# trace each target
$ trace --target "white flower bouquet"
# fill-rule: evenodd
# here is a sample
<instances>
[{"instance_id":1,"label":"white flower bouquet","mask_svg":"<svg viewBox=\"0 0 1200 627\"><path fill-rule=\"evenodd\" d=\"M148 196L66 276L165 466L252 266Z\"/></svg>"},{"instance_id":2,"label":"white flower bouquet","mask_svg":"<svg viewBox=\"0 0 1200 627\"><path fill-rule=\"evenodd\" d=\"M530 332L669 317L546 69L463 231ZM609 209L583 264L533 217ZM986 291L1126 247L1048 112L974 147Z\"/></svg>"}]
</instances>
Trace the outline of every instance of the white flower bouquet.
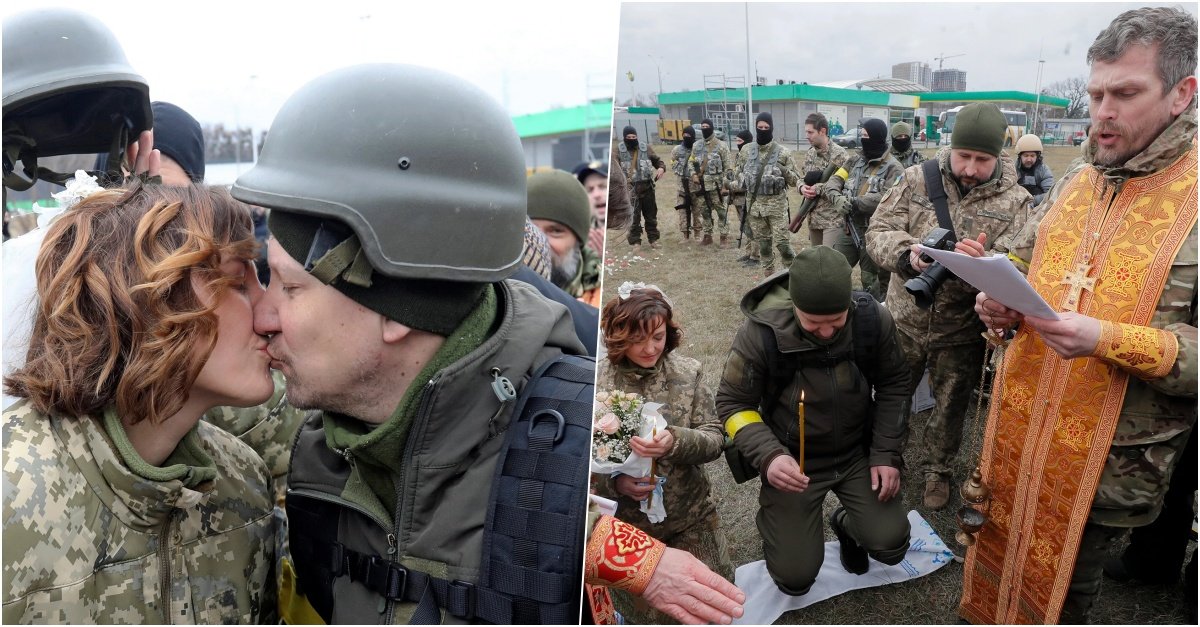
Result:
<instances>
[{"instance_id":1,"label":"white flower bouquet","mask_svg":"<svg viewBox=\"0 0 1200 627\"><path fill-rule=\"evenodd\" d=\"M601 391L596 394L593 419L592 472L609 474L618 472L635 477L644 477L650 475L653 460L641 457L632 451L629 440L635 436L650 439L655 432L668 426L658 410L662 405L658 403L646 403L639 395L620 391Z\"/></svg>"}]
</instances>

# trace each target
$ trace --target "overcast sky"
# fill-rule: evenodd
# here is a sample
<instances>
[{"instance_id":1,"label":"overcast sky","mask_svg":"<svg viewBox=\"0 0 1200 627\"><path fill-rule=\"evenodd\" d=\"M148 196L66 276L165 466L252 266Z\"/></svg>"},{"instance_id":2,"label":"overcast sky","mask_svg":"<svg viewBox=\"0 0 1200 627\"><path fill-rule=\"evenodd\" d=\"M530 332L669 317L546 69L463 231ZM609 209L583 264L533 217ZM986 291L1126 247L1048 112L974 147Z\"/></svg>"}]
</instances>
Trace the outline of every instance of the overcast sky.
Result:
<instances>
[{"instance_id":1,"label":"overcast sky","mask_svg":"<svg viewBox=\"0 0 1200 627\"><path fill-rule=\"evenodd\" d=\"M267 126L286 98L307 81L336 68L364 62L401 62L441 68L476 83L516 115L584 104L591 97L612 95L618 8L616 0L587 3L443 1L403 2L336 0L329 2L278 2L213 0L140 4L74 0L50 0L53 5L78 9L95 16L115 33L134 68L148 80L153 100L166 100L184 107L202 122ZM0 12L5 17L34 5L8 1Z\"/></svg>"},{"instance_id":2,"label":"overcast sky","mask_svg":"<svg viewBox=\"0 0 1200 627\"><path fill-rule=\"evenodd\" d=\"M620 20L617 101L627 101L632 87L625 74L632 70L638 94L658 93L659 71L664 92L704 88L704 75L753 76L753 66L774 85L776 79L815 83L891 76L892 64L921 60L937 70L936 56L946 55L944 66L967 72L967 90L1035 90L1039 58L1045 60L1042 87L1062 79L1087 75L1086 52L1096 35L1124 10L1152 4L1136 3L844 3L748 4L751 71L747 73L745 3L692 4L664 3L623 4ZM1184 9L1196 15L1196 3L1180 4Z\"/></svg>"}]
</instances>

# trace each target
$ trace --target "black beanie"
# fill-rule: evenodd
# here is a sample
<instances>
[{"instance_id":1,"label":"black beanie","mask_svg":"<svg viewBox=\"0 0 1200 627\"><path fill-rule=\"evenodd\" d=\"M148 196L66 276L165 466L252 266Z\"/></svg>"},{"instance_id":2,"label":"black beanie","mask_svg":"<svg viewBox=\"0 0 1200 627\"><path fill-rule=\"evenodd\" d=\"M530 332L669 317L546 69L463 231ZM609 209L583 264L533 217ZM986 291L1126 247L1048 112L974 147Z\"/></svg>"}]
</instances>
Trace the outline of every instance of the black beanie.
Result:
<instances>
[{"instance_id":1,"label":"black beanie","mask_svg":"<svg viewBox=\"0 0 1200 627\"><path fill-rule=\"evenodd\" d=\"M830 247L819 245L801 251L797 253L789 269L789 293L795 306L802 312L812 315L830 315L840 313L849 309L851 301L851 269L844 255Z\"/></svg>"},{"instance_id":2,"label":"black beanie","mask_svg":"<svg viewBox=\"0 0 1200 627\"><path fill-rule=\"evenodd\" d=\"M740 130L735 136L742 138L744 142L748 142L753 141L753 134L748 130Z\"/></svg>"},{"instance_id":3,"label":"black beanie","mask_svg":"<svg viewBox=\"0 0 1200 627\"><path fill-rule=\"evenodd\" d=\"M770 125L773 131L773 119L772 115L768 112L760 112L756 118L756 127L758 122L765 121Z\"/></svg>"},{"instance_id":4,"label":"black beanie","mask_svg":"<svg viewBox=\"0 0 1200 627\"><path fill-rule=\"evenodd\" d=\"M448 337L475 308L483 296L489 284L435 280L393 278L376 271L371 273L371 287L363 287L342 279L335 279L329 284L352 300L400 324ZM305 264L315 236L322 226L344 236L337 237L339 242L356 235L342 222L276 209L269 212L268 227L280 246L299 264Z\"/></svg>"},{"instance_id":5,"label":"black beanie","mask_svg":"<svg viewBox=\"0 0 1200 627\"><path fill-rule=\"evenodd\" d=\"M197 120L180 107L170 103L158 101L152 103L153 120L154 148L178 163L193 182L201 182L205 175L205 155L204 142L201 126Z\"/></svg>"},{"instance_id":6,"label":"black beanie","mask_svg":"<svg viewBox=\"0 0 1200 627\"><path fill-rule=\"evenodd\" d=\"M695 128L691 125L684 127L682 131L682 135L689 136L695 139Z\"/></svg>"},{"instance_id":7,"label":"black beanie","mask_svg":"<svg viewBox=\"0 0 1200 627\"><path fill-rule=\"evenodd\" d=\"M623 128L622 134L622 139L624 139L628 134L632 134L637 135L637 130L632 126L628 125Z\"/></svg>"},{"instance_id":8,"label":"black beanie","mask_svg":"<svg viewBox=\"0 0 1200 627\"><path fill-rule=\"evenodd\" d=\"M888 127L881 119L871 118L863 121L861 125L868 132L868 138L861 140L863 152L864 156L869 160L876 159L885 153L887 149Z\"/></svg>"}]
</instances>

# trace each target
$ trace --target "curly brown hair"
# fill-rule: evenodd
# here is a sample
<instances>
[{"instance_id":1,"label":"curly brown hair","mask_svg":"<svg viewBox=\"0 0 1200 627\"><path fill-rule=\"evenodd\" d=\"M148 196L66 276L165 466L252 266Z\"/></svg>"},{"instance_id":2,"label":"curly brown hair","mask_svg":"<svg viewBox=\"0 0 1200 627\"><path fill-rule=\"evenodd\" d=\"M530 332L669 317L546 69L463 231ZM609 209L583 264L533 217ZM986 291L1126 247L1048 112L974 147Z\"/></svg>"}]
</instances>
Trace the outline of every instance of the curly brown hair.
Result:
<instances>
[{"instance_id":1,"label":"curly brown hair","mask_svg":"<svg viewBox=\"0 0 1200 627\"><path fill-rule=\"evenodd\" d=\"M666 324L666 342L662 356L665 357L679 345L683 332L679 324L673 320L673 310L662 293L652 289L634 289L626 299L614 298L606 304L601 314L601 323L608 360L616 366L625 358L626 351L633 345L644 341L653 331L660 319Z\"/></svg>"},{"instance_id":2,"label":"curly brown hair","mask_svg":"<svg viewBox=\"0 0 1200 627\"><path fill-rule=\"evenodd\" d=\"M233 281L219 270L223 258L255 259L256 247L250 210L222 189L203 186L173 187L135 184L129 188L106 190L90 195L61 215L49 228L35 264L38 297L25 365L4 379L6 393L28 399L39 412L73 416L97 415L114 402L121 417L135 423L145 419L157 424L179 411L215 344L218 320L214 312L220 297ZM194 275L212 297L208 306L192 284Z\"/></svg>"}]
</instances>

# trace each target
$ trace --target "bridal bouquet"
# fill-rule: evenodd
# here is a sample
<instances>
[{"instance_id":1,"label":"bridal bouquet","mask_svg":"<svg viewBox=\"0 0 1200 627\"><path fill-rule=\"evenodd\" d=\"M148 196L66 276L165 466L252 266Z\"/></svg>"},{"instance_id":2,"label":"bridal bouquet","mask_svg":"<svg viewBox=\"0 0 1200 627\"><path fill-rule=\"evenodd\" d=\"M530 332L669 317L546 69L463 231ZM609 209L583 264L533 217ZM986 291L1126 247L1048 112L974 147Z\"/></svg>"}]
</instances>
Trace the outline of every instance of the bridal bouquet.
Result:
<instances>
[{"instance_id":1,"label":"bridal bouquet","mask_svg":"<svg viewBox=\"0 0 1200 627\"><path fill-rule=\"evenodd\" d=\"M611 473L618 472L636 477L644 477L650 474L652 460L638 455L631 450L630 439L636 435L649 440L656 431L667 428L667 423L658 411L662 404L656 403L646 403L640 395L619 391L601 391L596 394L594 408L592 454L592 473Z\"/></svg>"}]
</instances>

